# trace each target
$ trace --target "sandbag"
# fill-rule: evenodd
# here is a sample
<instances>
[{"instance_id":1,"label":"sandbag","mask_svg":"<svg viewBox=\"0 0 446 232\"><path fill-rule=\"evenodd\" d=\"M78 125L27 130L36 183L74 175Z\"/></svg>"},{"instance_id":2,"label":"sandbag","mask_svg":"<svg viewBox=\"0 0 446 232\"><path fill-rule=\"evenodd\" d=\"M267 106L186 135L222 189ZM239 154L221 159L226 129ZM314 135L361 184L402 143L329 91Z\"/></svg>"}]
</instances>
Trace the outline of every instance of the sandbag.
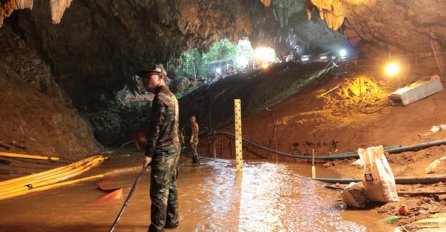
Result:
<instances>
[{"instance_id":1,"label":"sandbag","mask_svg":"<svg viewBox=\"0 0 446 232\"><path fill-rule=\"evenodd\" d=\"M369 201L367 191L364 186L362 182L357 182L359 183L351 183L343 190L342 195L341 194L343 200L346 204L347 206L357 208L365 208L365 207Z\"/></svg>"},{"instance_id":2,"label":"sandbag","mask_svg":"<svg viewBox=\"0 0 446 232\"><path fill-rule=\"evenodd\" d=\"M370 147L366 149L358 148L358 153L360 157L364 164L364 186L367 191L369 200L375 202L394 202L399 200L396 189L395 180L394 176L385 156L383 147L382 145L377 147Z\"/></svg>"}]
</instances>

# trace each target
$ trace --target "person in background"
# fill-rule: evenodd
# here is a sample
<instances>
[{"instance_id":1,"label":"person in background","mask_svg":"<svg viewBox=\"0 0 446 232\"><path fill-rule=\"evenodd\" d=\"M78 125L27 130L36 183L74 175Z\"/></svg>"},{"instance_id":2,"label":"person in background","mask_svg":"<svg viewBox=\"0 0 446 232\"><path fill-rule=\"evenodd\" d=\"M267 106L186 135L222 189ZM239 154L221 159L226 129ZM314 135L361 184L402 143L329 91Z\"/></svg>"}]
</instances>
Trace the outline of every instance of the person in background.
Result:
<instances>
[{"instance_id":1,"label":"person in background","mask_svg":"<svg viewBox=\"0 0 446 232\"><path fill-rule=\"evenodd\" d=\"M196 121L196 117L191 115L190 120L191 131L190 144L193 155L192 158L192 163L199 163L198 156L197 148L199 140L198 136L199 134L199 126L197 122Z\"/></svg>"}]
</instances>

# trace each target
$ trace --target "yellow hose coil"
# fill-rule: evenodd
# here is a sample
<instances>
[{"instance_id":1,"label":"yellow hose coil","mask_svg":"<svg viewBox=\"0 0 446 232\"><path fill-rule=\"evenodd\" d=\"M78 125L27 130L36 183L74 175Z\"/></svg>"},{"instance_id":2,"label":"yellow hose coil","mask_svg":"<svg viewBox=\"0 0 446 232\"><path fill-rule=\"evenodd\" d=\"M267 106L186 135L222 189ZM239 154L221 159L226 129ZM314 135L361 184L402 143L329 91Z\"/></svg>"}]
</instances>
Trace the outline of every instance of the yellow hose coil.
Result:
<instances>
[{"instance_id":1,"label":"yellow hose coil","mask_svg":"<svg viewBox=\"0 0 446 232\"><path fill-rule=\"evenodd\" d=\"M22 195L43 191L51 189L65 186L77 183L82 182L88 181L100 178L102 178L105 176L102 174L92 176L78 179L77 179L54 184L40 187L31 189L26 192L27 193L19 194L8 194L0 196L0 200L2 200L16 197Z\"/></svg>"},{"instance_id":2,"label":"yellow hose coil","mask_svg":"<svg viewBox=\"0 0 446 232\"><path fill-rule=\"evenodd\" d=\"M78 183L71 181L61 182L73 177L81 174L102 163L105 158L102 156L94 156L89 158L88 158L69 165L38 173L26 176L4 181L0 182L0 200L10 198L27 194L32 192L41 191L55 187L62 186L73 183ZM100 175L96 175L95 178L99 178ZM83 178L78 180L82 181L86 178Z\"/></svg>"}]
</instances>

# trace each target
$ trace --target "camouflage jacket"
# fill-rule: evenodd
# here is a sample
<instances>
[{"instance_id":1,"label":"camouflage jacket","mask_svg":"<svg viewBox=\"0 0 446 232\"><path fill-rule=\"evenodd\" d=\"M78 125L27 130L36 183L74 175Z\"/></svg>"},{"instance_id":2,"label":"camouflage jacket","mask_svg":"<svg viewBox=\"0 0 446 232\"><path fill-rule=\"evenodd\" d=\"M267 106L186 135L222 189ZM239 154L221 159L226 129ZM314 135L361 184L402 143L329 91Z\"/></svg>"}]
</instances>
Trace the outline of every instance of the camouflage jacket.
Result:
<instances>
[{"instance_id":1,"label":"camouflage jacket","mask_svg":"<svg viewBox=\"0 0 446 232\"><path fill-rule=\"evenodd\" d=\"M198 144L196 143L198 143L199 127L199 126L196 122L191 124L191 137L193 137L192 139L192 143Z\"/></svg>"},{"instance_id":2,"label":"camouflage jacket","mask_svg":"<svg viewBox=\"0 0 446 232\"><path fill-rule=\"evenodd\" d=\"M149 127L146 133L147 137L147 144L145 154L147 156L152 157L156 154L166 153L173 154L179 153L180 145L178 136L179 122L179 111L178 102L174 94L170 92L167 86L159 86L155 91L155 97L152 104L152 109Z\"/></svg>"}]
</instances>

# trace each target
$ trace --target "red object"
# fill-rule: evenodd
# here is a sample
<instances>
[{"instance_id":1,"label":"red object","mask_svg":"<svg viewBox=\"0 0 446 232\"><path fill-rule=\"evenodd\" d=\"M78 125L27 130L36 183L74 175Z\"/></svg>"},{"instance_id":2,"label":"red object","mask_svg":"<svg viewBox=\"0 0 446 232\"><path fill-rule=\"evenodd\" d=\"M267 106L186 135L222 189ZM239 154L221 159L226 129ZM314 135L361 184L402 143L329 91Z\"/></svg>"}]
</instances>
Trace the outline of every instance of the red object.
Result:
<instances>
[{"instance_id":1,"label":"red object","mask_svg":"<svg viewBox=\"0 0 446 232\"><path fill-rule=\"evenodd\" d=\"M114 178L106 178L96 183L96 184L99 189L108 193L115 191L123 187L115 182Z\"/></svg>"},{"instance_id":2,"label":"red object","mask_svg":"<svg viewBox=\"0 0 446 232\"><path fill-rule=\"evenodd\" d=\"M143 148L147 142L146 135L144 132L140 132L136 134L133 138L134 143L138 150L141 150L142 146Z\"/></svg>"},{"instance_id":3,"label":"red object","mask_svg":"<svg viewBox=\"0 0 446 232\"><path fill-rule=\"evenodd\" d=\"M403 215L404 216L408 214L407 210L405 206L401 206L398 211L400 215Z\"/></svg>"},{"instance_id":4,"label":"red object","mask_svg":"<svg viewBox=\"0 0 446 232\"><path fill-rule=\"evenodd\" d=\"M97 203L103 203L108 202L119 199L122 197L123 193L123 189L121 188L118 189L107 194L101 197L94 202Z\"/></svg>"}]
</instances>

